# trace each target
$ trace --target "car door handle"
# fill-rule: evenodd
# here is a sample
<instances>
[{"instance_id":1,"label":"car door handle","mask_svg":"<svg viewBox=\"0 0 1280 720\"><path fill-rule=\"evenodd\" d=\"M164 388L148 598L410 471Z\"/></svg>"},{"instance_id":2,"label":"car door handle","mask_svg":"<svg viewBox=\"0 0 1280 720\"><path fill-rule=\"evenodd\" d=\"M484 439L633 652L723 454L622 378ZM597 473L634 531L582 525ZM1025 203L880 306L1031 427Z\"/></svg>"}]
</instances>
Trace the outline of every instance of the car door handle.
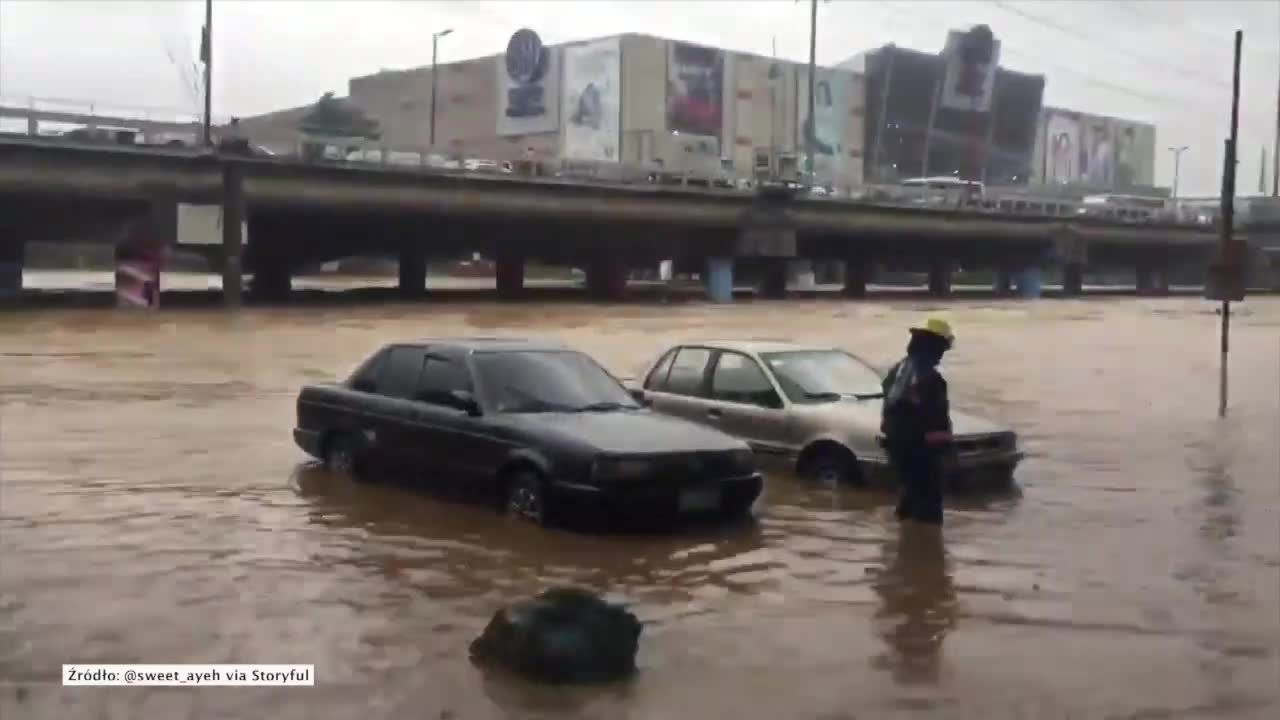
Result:
<instances>
[{"instance_id":1,"label":"car door handle","mask_svg":"<svg viewBox=\"0 0 1280 720\"><path fill-rule=\"evenodd\" d=\"M706 412L707 416L714 419L720 419L722 416L722 411L718 409L708 409Z\"/></svg>"}]
</instances>

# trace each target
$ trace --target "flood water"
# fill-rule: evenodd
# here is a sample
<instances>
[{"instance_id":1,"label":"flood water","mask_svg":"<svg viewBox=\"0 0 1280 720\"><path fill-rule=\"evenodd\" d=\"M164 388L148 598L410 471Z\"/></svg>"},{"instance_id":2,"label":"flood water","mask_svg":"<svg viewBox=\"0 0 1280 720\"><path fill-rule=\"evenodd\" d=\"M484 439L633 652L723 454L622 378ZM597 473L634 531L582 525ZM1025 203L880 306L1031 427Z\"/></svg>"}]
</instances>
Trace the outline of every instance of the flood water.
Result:
<instances>
[{"instance_id":1,"label":"flood water","mask_svg":"<svg viewBox=\"0 0 1280 720\"><path fill-rule=\"evenodd\" d=\"M1230 415L1217 420L1217 320L1213 304L1199 299L1006 302L750 302L732 306L455 303L246 310L236 318L210 311L30 311L0 316L0 718L609 718L1123 718L1278 717L1280 704L1280 299L1259 297L1238 306L1233 322ZM811 486L784 473L771 474L753 525L692 527L661 535L598 536L525 527L486 509L445 503L403 488L355 486L309 464L290 438L298 386L342 376L381 342L440 334L560 336L625 376L668 343L698 336L795 337L841 345L885 366L902 351L908 324L935 310L952 320L960 341L944 364L957 408L993 417L1018 429L1030 456L1018 472L1020 494L951 501L941 544L899 534L887 493ZM466 648L499 606L561 582L587 586L628 602L645 623L636 678L608 687L552 691L473 667ZM318 683L312 688L62 688L58 669L69 663L315 663Z\"/></svg>"}]
</instances>

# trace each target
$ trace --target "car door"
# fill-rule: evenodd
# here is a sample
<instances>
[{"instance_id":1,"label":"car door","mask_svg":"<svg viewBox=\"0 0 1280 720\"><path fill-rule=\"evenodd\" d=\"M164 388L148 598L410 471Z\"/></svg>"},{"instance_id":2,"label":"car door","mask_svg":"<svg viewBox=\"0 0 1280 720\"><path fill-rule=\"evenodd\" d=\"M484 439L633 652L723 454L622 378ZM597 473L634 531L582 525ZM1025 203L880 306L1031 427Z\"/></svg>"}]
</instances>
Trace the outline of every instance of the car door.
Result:
<instances>
[{"instance_id":1,"label":"car door","mask_svg":"<svg viewBox=\"0 0 1280 720\"><path fill-rule=\"evenodd\" d=\"M645 395L652 403L652 407L658 412L688 419L701 424L712 425L716 424L707 414L707 374L713 354L711 349L694 346L682 346L673 350L670 358L664 358L646 380Z\"/></svg>"},{"instance_id":2,"label":"car door","mask_svg":"<svg viewBox=\"0 0 1280 720\"><path fill-rule=\"evenodd\" d=\"M445 349L430 348L426 355L416 398L419 406L416 417L420 426L418 455L420 471L448 485L464 487L486 473L490 465L494 442L483 415L473 416L469 409L460 405L457 392L475 398L475 387L470 366L463 351L451 348Z\"/></svg>"},{"instance_id":3,"label":"car door","mask_svg":"<svg viewBox=\"0 0 1280 720\"><path fill-rule=\"evenodd\" d=\"M783 455L787 450L789 431L788 415L780 395L757 361L753 357L739 352L718 351L712 361L706 412L709 420L726 433L745 440L758 452Z\"/></svg>"},{"instance_id":4,"label":"car door","mask_svg":"<svg viewBox=\"0 0 1280 720\"><path fill-rule=\"evenodd\" d=\"M397 345L391 347L379 371L374 393L370 396L369 421L363 432L371 464L379 474L401 475L413 471L419 462L419 434L416 424L417 404L414 399L424 364L425 348L419 346Z\"/></svg>"}]
</instances>

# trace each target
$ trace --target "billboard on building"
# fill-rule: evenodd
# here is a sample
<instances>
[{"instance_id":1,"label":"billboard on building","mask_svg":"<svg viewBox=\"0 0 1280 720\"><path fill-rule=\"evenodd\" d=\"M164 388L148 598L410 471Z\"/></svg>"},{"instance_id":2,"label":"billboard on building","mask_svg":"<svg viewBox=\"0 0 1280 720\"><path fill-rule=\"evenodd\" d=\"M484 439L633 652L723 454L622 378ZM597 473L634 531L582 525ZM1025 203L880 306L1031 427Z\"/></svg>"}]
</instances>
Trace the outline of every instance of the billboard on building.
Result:
<instances>
[{"instance_id":1,"label":"billboard on building","mask_svg":"<svg viewBox=\"0 0 1280 720\"><path fill-rule=\"evenodd\" d=\"M560 105L560 53L558 49L545 47L536 33L528 29L521 29L511 36L505 53L497 58L496 66L498 95L497 134L502 136L551 132L558 129Z\"/></svg>"},{"instance_id":2,"label":"billboard on building","mask_svg":"<svg viewBox=\"0 0 1280 720\"><path fill-rule=\"evenodd\" d=\"M1000 53L1000 42L993 37L986 26L978 26L968 31L949 31L943 55L946 62L942 91L939 101L942 108L983 113L990 111Z\"/></svg>"},{"instance_id":3,"label":"billboard on building","mask_svg":"<svg viewBox=\"0 0 1280 720\"><path fill-rule=\"evenodd\" d=\"M621 52L619 38L613 38L587 44L568 47L563 50L564 77L562 90L564 123L563 156L570 159L616 162L620 160L621 104L620 84Z\"/></svg>"},{"instance_id":4,"label":"billboard on building","mask_svg":"<svg viewBox=\"0 0 1280 720\"><path fill-rule=\"evenodd\" d=\"M1079 182L1081 177L1081 136L1079 119L1075 113L1067 113L1051 109L1046 114L1044 146L1045 160L1044 170L1045 182L1049 184L1066 184Z\"/></svg>"},{"instance_id":5,"label":"billboard on building","mask_svg":"<svg viewBox=\"0 0 1280 720\"><path fill-rule=\"evenodd\" d=\"M818 174L832 177L842 174L846 154L845 139L845 123L851 112L849 103L851 95L853 76L848 73L827 69L818 69L814 85L814 118L809 118L808 68L797 68L797 84L800 107L798 115L802 118L799 145L802 150L807 150L807 143L812 139L815 156L815 170Z\"/></svg>"},{"instance_id":6,"label":"billboard on building","mask_svg":"<svg viewBox=\"0 0 1280 720\"><path fill-rule=\"evenodd\" d=\"M1155 128L1149 124L1118 120L1112 122L1115 147L1115 182L1118 187L1143 186L1154 186Z\"/></svg>"},{"instance_id":7,"label":"billboard on building","mask_svg":"<svg viewBox=\"0 0 1280 720\"><path fill-rule=\"evenodd\" d=\"M1111 124L1108 118L1100 117L1084 117L1082 121L1082 180L1087 184L1102 187L1112 187L1115 182L1115 149Z\"/></svg>"},{"instance_id":8,"label":"billboard on building","mask_svg":"<svg viewBox=\"0 0 1280 720\"><path fill-rule=\"evenodd\" d=\"M724 55L716 49L673 42L669 44L667 95L667 127L669 131L687 134L720 137L723 125L724 71Z\"/></svg>"}]
</instances>

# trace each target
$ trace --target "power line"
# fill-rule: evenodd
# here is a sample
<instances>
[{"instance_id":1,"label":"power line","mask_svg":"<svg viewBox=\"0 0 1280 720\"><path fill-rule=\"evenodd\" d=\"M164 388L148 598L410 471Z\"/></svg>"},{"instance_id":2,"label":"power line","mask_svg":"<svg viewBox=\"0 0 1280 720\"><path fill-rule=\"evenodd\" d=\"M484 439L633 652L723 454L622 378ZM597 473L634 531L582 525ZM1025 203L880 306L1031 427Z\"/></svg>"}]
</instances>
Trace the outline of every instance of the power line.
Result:
<instances>
[{"instance_id":1,"label":"power line","mask_svg":"<svg viewBox=\"0 0 1280 720\"><path fill-rule=\"evenodd\" d=\"M1215 35L1196 26L1187 24L1185 20L1181 20L1177 25L1174 29L1191 33L1201 39L1217 43L1224 43L1226 35ZM1136 3L1126 0L1112 0L1108 3L1108 7L1117 7L1122 9L1132 16L1147 23L1155 22L1151 16L1139 10ZM1245 53L1271 56L1280 54L1280 35L1277 35L1277 44L1273 47L1254 44L1243 49Z\"/></svg>"},{"instance_id":2,"label":"power line","mask_svg":"<svg viewBox=\"0 0 1280 720\"><path fill-rule=\"evenodd\" d=\"M1167 69L1175 70L1184 75L1199 79L1203 82L1225 89L1230 87L1227 83L1205 75L1195 70L1179 67L1163 59L1147 57L1115 46L1101 43L1087 33L1036 14L1030 13L997 0L989 0L989 4L1036 24L1076 37L1088 43L1144 63L1156 63Z\"/></svg>"}]
</instances>

